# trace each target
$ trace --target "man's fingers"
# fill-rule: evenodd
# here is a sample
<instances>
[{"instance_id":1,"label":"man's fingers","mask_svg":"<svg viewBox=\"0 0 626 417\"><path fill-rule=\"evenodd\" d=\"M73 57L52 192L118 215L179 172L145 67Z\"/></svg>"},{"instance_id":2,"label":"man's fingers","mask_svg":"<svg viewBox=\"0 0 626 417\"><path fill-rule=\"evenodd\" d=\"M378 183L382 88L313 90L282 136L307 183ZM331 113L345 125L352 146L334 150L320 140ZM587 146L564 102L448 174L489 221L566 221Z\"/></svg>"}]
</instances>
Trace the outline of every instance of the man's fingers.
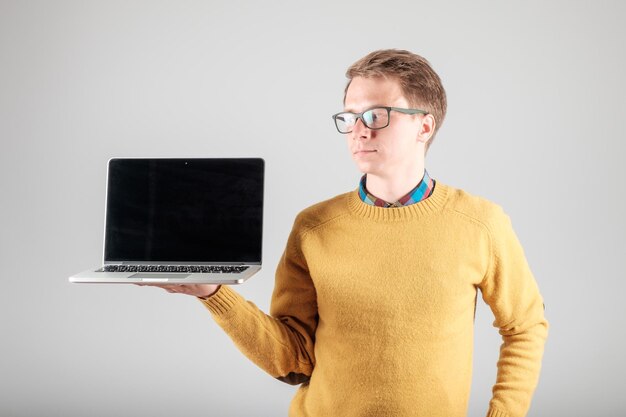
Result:
<instances>
[{"instance_id":1,"label":"man's fingers","mask_svg":"<svg viewBox=\"0 0 626 417\"><path fill-rule=\"evenodd\" d=\"M175 292L179 292L173 290L173 287L178 287L181 285L167 285L152 283L136 283L133 285L154 287L161 288L171 293Z\"/></svg>"},{"instance_id":2,"label":"man's fingers","mask_svg":"<svg viewBox=\"0 0 626 417\"><path fill-rule=\"evenodd\" d=\"M138 283L134 285L156 287L164 289L167 293L175 293L194 296L205 296L209 291L204 286L196 284L173 284L151 283Z\"/></svg>"}]
</instances>

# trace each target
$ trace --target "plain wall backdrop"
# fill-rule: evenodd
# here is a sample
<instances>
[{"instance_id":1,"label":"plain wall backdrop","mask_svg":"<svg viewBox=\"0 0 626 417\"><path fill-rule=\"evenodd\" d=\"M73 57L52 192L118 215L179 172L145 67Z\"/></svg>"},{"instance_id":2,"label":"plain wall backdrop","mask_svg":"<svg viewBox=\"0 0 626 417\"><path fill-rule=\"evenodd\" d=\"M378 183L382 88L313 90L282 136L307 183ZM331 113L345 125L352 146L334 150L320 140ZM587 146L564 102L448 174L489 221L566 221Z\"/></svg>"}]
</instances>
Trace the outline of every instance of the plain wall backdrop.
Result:
<instances>
[{"instance_id":1,"label":"plain wall backdrop","mask_svg":"<svg viewBox=\"0 0 626 417\"><path fill-rule=\"evenodd\" d=\"M545 300L546 316L551 324L540 381L528 416L626 416L624 393L626 220L625 170L626 51L626 5L620 1L472 1L327 1L0 1L0 267L0 416L285 416L296 387L275 380L243 356L196 299L155 289L129 286L68 284L67 277L101 262L106 162L112 156L193 157L261 157L267 160L263 271L236 290L268 313L276 266L296 214L306 206L356 188L360 175L349 156L344 137L335 131L330 115L341 110L346 67L367 53L380 48L407 49L427 57L444 82L450 104L446 119L426 158L426 167L433 178L498 203L509 214ZM474 376L468 416L484 416L495 379L500 340L491 312L480 297L475 326Z\"/></svg>"}]
</instances>

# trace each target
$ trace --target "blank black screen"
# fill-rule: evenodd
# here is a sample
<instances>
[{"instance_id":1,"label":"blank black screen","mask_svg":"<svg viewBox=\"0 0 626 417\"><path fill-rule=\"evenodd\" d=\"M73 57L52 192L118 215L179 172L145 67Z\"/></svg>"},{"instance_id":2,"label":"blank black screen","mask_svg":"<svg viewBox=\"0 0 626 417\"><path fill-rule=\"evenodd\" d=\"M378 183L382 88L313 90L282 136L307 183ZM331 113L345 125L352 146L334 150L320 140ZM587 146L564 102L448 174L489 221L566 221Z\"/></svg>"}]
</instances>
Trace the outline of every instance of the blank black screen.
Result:
<instances>
[{"instance_id":1,"label":"blank black screen","mask_svg":"<svg viewBox=\"0 0 626 417\"><path fill-rule=\"evenodd\" d=\"M109 161L108 176L105 249L105 261L196 262L261 262L262 236L264 161L258 157L237 159L113 159Z\"/></svg>"}]
</instances>

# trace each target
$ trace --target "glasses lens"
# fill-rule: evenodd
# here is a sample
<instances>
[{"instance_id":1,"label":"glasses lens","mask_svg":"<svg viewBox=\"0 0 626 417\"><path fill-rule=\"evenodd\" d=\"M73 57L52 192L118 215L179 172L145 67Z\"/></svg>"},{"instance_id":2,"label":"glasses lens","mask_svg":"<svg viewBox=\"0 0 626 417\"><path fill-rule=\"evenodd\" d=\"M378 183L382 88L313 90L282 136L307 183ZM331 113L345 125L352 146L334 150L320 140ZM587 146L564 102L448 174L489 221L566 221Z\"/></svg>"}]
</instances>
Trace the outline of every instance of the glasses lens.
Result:
<instances>
[{"instance_id":1,"label":"glasses lens","mask_svg":"<svg viewBox=\"0 0 626 417\"><path fill-rule=\"evenodd\" d=\"M363 120L367 126L371 129L378 129L386 127L389 123L389 114L386 108L375 108L367 111L363 113Z\"/></svg>"},{"instance_id":2,"label":"glasses lens","mask_svg":"<svg viewBox=\"0 0 626 417\"><path fill-rule=\"evenodd\" d=\"M351 131L355 124L356 118L355 114L349 113L341 113L335 116L335 122L338 130L342 133L347 133Z\"/></svg>"}]
</instances>

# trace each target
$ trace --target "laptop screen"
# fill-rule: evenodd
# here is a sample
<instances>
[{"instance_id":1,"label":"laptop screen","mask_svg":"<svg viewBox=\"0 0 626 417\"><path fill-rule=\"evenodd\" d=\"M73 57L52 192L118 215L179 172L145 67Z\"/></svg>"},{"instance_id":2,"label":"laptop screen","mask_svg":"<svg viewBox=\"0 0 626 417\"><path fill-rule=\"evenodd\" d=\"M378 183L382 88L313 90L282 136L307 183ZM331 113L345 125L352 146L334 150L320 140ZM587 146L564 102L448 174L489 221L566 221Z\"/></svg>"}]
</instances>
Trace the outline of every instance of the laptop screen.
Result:
<instances>
[{"instance_id":1,"label":"laptop screen","mask_svg":"<svg viewBox=\"0 0 626 417\"><path fill-rule=\"evenodd\" d=\"M109 160L105 228L105 262L131 261L136 262L254 262L261 263L264 171L264 161L259 158L225 159L129 159L122 158Z\"/></svg>"}]
</instances>

